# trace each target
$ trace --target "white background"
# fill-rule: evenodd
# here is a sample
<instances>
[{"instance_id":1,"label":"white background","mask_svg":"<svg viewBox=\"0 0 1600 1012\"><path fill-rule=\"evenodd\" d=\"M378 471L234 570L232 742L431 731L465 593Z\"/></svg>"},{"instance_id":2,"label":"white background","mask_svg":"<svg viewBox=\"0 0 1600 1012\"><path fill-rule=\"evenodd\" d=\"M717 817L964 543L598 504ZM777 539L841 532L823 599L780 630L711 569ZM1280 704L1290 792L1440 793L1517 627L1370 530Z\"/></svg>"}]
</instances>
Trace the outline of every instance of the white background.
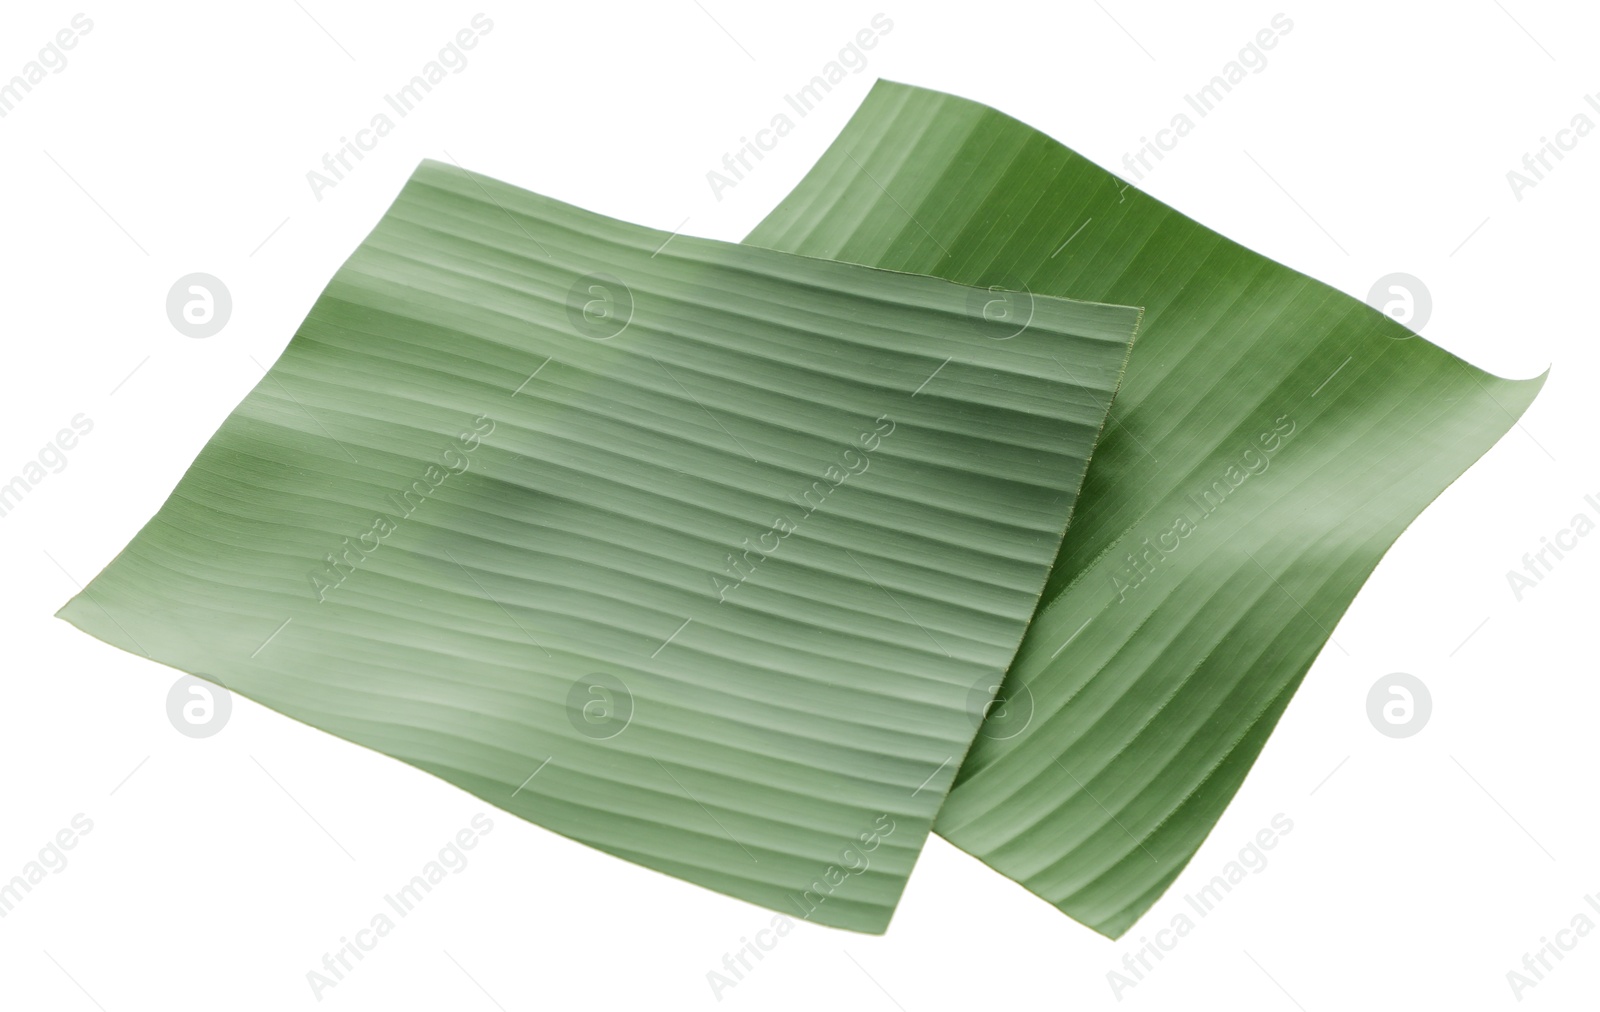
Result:
<instances>
[{"instance_id":1,"label":"white background","mask_svg":"<svg viewBox=\"0 0 1600 1012\"><path fill-rule=\"evenodd\" d=\"M1519 202L1505 174L1586 107L1600 36L1593 6L1536 0L1450 4L1060 3L741 5L729 0L519 5L267 1L85 7L94 29L0 124L1 482L18 472L78 412L95 424L67 461L1 521L0 880L15 874L78 812L95 827L0 925L0 1007L23 1009L565 1008L1166 1009L1509 1008L1518 1005L1505 975L1600 893L1594 628L1600 535L1587 538L1518 603L1505 575L1596 498L1594 308L1600 133L1587 137ZM236 698L227 728L205 741L178 735L164 712L175 671L107 647L50 616L143 525L219 422L281 350L324 283L375 222L420 158L437 156L620 219L737 241L800 179L880 74L996 105L1114 170L1280 10L1294 30L1140 185L1215 229L1359 297L1392 270L1422 277L1435 302L1426 337L1504 376L1553 375L1525 419L1406 533L1353 605L1221 822L1172 891L1120 942L1107 941L933 837L886 937L867 937L801 924L719 1001L706 976L771 914L608 857L500 813L471 859L319 1002L305 976L485 805L439 781ZM319 202L305 176L482 9L495 25L456 73ZM1118 1002L1106 976L1280 811L1295 827L1254 874ZM853 74L719 202L705 177L881 10L894 26ZM217 337L193 341L169 326L163 300L175 279L196 270L218 275L233 292L234 317ZM1432 689L1433 720L1409 740L1379 736L1364 714L1367 689L1391 671L1413 672ZM15 73L81 9L51 0L0 14L0 81ZM1522 997L1525 1008L1573 1009L1600 990L1600 930Z\"/></svg>"}]
</instances>

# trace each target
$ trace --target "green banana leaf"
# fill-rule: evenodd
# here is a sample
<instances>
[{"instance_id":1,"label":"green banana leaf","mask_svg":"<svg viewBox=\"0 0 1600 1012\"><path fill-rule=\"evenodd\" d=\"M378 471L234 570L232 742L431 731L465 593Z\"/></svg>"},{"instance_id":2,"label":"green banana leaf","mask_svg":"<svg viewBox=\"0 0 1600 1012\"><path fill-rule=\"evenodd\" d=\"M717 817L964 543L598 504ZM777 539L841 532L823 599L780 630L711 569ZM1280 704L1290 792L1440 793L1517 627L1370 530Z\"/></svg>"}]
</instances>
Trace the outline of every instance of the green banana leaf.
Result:
<instances>
[{"instance_id":1,"label":"green banana leaf","mask_svg":"<svg viewBox=\"0 0 1600 1012\"><path fill-rule=\"evenodd\" d=\"M1090 927L1116 938L1150 907L1189 861L1235 792L1330 632L1387 548L1422 509L1509 429L1544 382L1496 379L1417 337L1392 319L1319 282L1252 252L1151 198L1037 131L981 104L923 89L880 81L830 150L746 243L986 286L1145 307L1140 336L1044 596L1003 689L938 818L935 831Z\"/></svg>"},{"instance_id":2,"label":"green banana leaf","mask_svg":"<svg viewBox=\"0 0 1600 1012\"><path fill-rule=\"evenodd\" d=\"M374 231L338 271L279 360L214 435L157 514L60 616L109 643L203 677L303 722L412 764L527 820L627 859L800 918L865 931L883 931L940 805L1037 604L1140 319L1136 308L1033 297L1025 320L1007 314L1009 296L942 280L659 232L605 218L450 166L424 162Z\"/></svg>"}]
</instances>

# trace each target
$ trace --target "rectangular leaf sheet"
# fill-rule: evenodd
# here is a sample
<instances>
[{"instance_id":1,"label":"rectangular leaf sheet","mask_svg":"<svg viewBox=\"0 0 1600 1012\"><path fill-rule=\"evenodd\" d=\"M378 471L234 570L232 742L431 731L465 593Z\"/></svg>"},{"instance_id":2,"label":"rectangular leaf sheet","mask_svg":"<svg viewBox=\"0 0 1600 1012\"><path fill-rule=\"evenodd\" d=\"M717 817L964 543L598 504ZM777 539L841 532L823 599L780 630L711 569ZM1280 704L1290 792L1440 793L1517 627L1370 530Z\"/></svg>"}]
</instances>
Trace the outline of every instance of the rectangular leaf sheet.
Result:
<instances>
[{"instance_id":1,"label":"rectangular leaf sheet","mask_svg":"<svg viewBox=\"0 0 1600 1012\"><path fill-rule=\"evenodd\" d=\"M1035 296L1020 330L985 308L995 294L946 281L676 235L615 221L452 167L427 161L327 287L278 362L214 434L155 518L60 615L103 640L213 681L301 721L412 764L528 820L621 857L789 914L862 931L884 930L920 846L1034 610L1138 325L1138 309Z\"/></svg>"},{"instance_id":2,"label":"rectangular leaf sheet","mask_svg":"<svg viewBox=\"0 0 1600 1012\"><path fill-rule=\"evenodd\" d=\"M745 240L750 244L1008 289L1143 306L1142 331L1043 600L995 706L937 821L939 833L1102 934L1117 937L1152 905L1188 862L1230 801L1313 660L1382 554L1415 516L1514 424L1544 382L1500 380L1429 344L1381 312L1226 238L1141 192L1031 127L972 101L909 86L880 81L831 148L788 197Z\"/></svg>"}]
</instances>

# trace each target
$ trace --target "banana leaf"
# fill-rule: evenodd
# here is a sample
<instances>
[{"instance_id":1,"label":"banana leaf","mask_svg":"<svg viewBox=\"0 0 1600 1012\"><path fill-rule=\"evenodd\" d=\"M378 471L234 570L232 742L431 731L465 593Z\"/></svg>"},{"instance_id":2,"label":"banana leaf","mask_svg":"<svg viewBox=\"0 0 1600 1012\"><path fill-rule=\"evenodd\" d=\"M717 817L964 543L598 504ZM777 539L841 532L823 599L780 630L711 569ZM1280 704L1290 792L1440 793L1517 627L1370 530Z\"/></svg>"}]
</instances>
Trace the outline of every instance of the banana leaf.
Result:
<instances>
[{"instance_id":1,"label":"banana leaf","mask_svg":"<svg viewBox=\"0 0 1600 1012\"><path fill-rule=\"evenodd\" d=\"M943 280L666 233L616 221L453 167L427 161L321 295L281 357L211 438L155 517L59 615L107 642L210 680L300 721L411 764L529 821L637 863L800 918L863 931L883 931L945 794L1034 612L1139 323L1137 308L1031 297L1026 320L1006 313L1010 296Z\"/></svg>"},{"instance_id":2,"label":"banana leaf","mask_svg":"<svg viewBox=\"0 0 1600 1012\"><path fill-rule=\"evenodd\" d=\"M1145 307L1140 335L1036 617L937 822L935 831L1085 924L1112 938L1124 932L1172 883L1219 819L1333 628L1384 553L1417 515L1515 422L1544 382L1501 380L1467 364L1354 298L1247 249L1136 189L1042 133L981 104L928 90L880 81L814 169L746 239L749 244L1015 291Z\"/></svg>"}]
</instances>

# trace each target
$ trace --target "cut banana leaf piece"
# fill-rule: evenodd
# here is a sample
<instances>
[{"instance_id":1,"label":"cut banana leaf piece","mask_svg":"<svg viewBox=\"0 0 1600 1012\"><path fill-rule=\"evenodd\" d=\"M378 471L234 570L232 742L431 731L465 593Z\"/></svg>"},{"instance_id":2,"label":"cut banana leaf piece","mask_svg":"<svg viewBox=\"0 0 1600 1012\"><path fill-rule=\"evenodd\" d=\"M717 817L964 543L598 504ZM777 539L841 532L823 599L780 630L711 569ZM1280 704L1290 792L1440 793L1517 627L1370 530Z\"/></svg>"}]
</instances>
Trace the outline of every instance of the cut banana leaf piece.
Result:
<instances>
[{"instance_id":1,"label":"cut banana leaf piece","mask_svg":"<svg viewBox=\"0 0 1600 1012\"><path fill-rule=\"evenodd\" d=\"M990 108L932 91L880 81L826 155L746 243L1011 290L1146 307L1140 336L1046 592L1003 689L938 819L937 832L1094 929L1116 938L1155 902L1193 855L1232 797L1307 670L1381 555L1420 511L1514 424L1544 381L1503 381L1468 365L1360 302L1237 244L1146 195L1048 137Z\"/></svg>"},{"instance_id":2,"label":"cut banana leaf piece","mask_svg":"<svg viewBox=\"0 0 1600 1012\"><path fill-rule=\"evenodd\" d=\"M216 432L154 519L60 615L103 640L213 681L301 721L412 764L534 823L638 863L800 918L865 931L883 931L944 795L1033 613L1126 359L1140 313L1126 307L1037 298L1023 327L986 308L996 294L943 281L661 232L608 219L453 167L427 162L327 287L278 362Z\"/></svg>"}]
</instances>

